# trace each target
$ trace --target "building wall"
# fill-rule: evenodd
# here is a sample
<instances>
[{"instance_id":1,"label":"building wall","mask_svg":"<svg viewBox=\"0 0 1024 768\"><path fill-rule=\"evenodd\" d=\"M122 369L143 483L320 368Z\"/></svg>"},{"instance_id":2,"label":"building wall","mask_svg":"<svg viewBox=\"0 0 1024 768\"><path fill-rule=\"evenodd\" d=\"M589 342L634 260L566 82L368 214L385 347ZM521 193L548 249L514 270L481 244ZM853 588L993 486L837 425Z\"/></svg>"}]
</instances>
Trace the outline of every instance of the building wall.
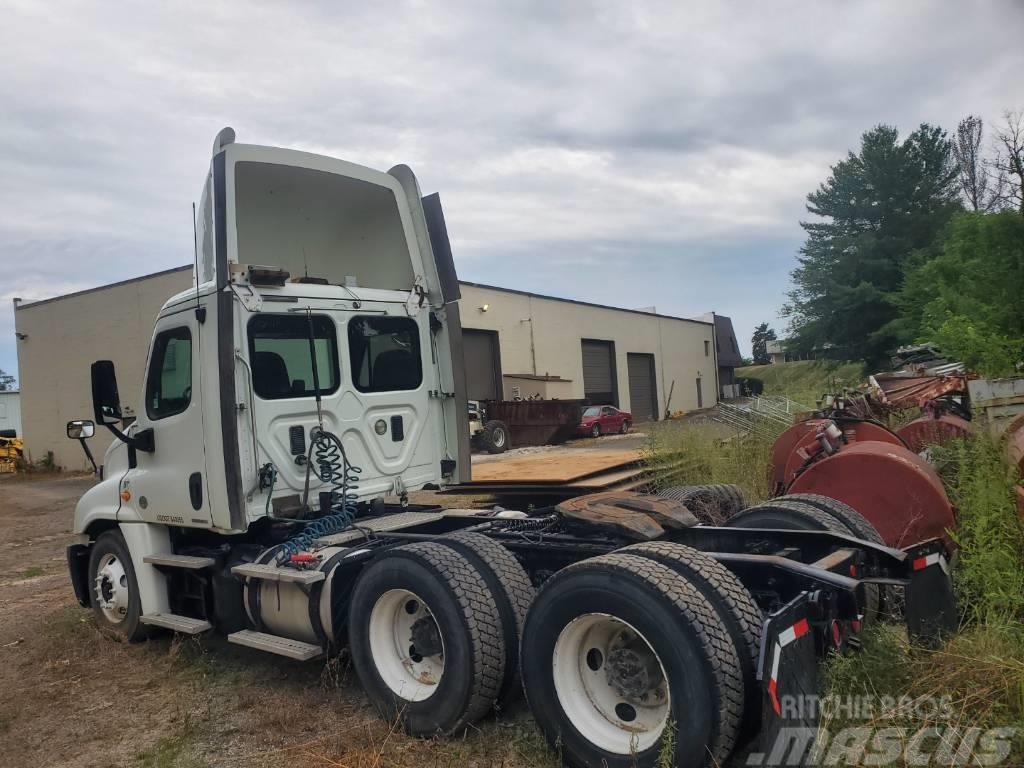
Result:
<instances>
[{"instance_id":1,"label":"building wall","mask_svg":"<svg viewBox=\"0 0 1024 768\"><path fill-rule=\"evenodd\" d=\"M52 450L57 465L74 470L88 468L79 444L66 438L65 422L79 418L92 418L90 364L97 359L111 359L116 367L121 400L126 412L140 400L145 364L155 318L167 298L188 288L192 279L191 266L59 298L15 307L16 332L28 335L18 342L19 379L22 395L22 417L27 452L34 461ZM619 405L629 411L627 352L654 354L659 413L666 410L666 397L675 379L671 410L691 410L697 408L696 377L702 377L703 407L713 406L717 399L714 324L544 298L521 293L462 284L461 316L464 327L498 331L502 373L507 374L552 374L568 379L572 397L583 397L581 338L614 341ZM112 438L108 431L99 427L89 444L99 463Z\"/></svg>"},{"instance_id":2,"label":"building wall","mask_svg":"<svg viewBox=\"0 0 1024 768\"><path fill-rule=\"evenodd\" d=\"M19 437L23 436L20 403L20 393L17 391L0 391L0 431L13 429Z\"/></svg>"},{"instance_id":3,"label":"building wall","mask_svg":"<svg viewBox=\"0 0 1024 768\"><path fill-rule=\"evenodd\" d=\"M630 410L627 353L652 353L655 358L655 376L660 414L666 410L666 399L673 380L675 384L671 404L672 411L697 409L696 378L702 378L703 407L713 406L717 400L716 363L713 324L547 298L463 283L460 310L463 327L498 331L502 373L506 375L522 374L557 375L570 380L573 397L584 397L581 339L614 341L619 407Z\"/></svg>"},{"instance_id":4,"label":"building wall","mask_svg":"<svg viewBox=\"0 0 1024 768\"><path fill-rule=\"evenodd\" d=\"M169 297L189 287L193 271L188 267L51 300L16 306L15 319L16 331L28 337L18 341L19 382L22 395L22 417L28 458L36 461L52 450L57 465L72 470L86 469L89 465L78 442L67 439L65 427L67 421L81 418L92 419L90 364L97 359L111 359L116 367L122 404L127 411L140 401L143 375L152 329L159 310ZM88 442L98 464L112 439L108 430L97 426L95 437Z\"/></svg>"}]
</instances>

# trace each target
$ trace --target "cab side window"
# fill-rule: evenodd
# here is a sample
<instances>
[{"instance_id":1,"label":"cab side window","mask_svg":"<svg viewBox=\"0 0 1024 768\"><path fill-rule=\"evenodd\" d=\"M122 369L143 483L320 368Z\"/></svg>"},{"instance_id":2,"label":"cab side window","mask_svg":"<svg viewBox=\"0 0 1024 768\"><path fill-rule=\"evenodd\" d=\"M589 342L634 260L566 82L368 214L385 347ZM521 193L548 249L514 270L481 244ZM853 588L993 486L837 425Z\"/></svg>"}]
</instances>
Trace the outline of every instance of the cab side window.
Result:
<instances>
[{"instance_id":1,"label":"cab side window","mask_svg":"<svg viewBox=\"0 0 1024 768\"><path fill-rule=\"evenodd\" d=\"M180 327L161 332L155 337L147 379L146 392L146 412L150 419L157 420L181 413L187 409L191 401L192 383L192 338L188 327Z\"/></svg>"}]
</instances>

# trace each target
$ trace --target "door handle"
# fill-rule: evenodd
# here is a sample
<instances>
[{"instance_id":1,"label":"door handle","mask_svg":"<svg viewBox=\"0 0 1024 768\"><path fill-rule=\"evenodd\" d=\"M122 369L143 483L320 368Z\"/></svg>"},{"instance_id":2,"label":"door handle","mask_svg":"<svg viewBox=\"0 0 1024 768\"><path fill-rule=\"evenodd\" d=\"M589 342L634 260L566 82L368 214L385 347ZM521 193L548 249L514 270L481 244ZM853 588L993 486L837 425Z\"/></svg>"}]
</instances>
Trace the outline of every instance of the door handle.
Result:
<instances>
[{"instance_id":1,"label":"door handle","mask_svg":"<svg viewBox=\"0 0 1024 768\"><path fill-rule=\"evenodd\" d=\"M190 475L188 482L189 494L192 506L194 510L200 510L202 506L202 476L200 472L195 472Z\"/></svg>"},{"instance_id":2,"label":"door handle","mask_svg":"<svg viewBox=\"0 0 1024 768\"><path fill-rule=\"evenodd\" d=\"M404 440L404 421L402 415L395 415L390 418L391 426L391 433L392 441L397 442Z\"/></svg>"}]
</instances>

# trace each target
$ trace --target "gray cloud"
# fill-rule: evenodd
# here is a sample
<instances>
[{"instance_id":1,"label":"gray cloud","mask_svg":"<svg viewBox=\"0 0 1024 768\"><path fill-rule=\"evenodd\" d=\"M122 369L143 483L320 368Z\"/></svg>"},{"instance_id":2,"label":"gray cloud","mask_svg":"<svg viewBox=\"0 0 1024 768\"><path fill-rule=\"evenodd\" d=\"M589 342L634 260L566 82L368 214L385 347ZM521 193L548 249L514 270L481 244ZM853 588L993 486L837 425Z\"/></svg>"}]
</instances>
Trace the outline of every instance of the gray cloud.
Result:
<instances>
[{"instance_id":1,"label":"gray cloud","mask_svg":"<svg viewBox=\"0 0 1024 768\"><path fill-rule=\"evenodd\" d=\"M1024 24L1024 5L1013 2L716 3L556 3L408 2L398 8L370 3L63 4L60 11L26 0L1 0L0 53L5 75L0 82L0 369L15 367L10 297L39 298L190 262L189 204L197 195L215 132L233 124L241 141L299 147L383 168L404 161L415 167L425 189L442 192L461 274L469 279L691 315L711 309L734 316L742 339L760 319L774 319L799 242L804 197L869 126L887 121L907 130L924 120L951 127L966 112L996 119L1003 108L1024 106L1024 54L1017 39Z\"/></svg>"}]
</instances>

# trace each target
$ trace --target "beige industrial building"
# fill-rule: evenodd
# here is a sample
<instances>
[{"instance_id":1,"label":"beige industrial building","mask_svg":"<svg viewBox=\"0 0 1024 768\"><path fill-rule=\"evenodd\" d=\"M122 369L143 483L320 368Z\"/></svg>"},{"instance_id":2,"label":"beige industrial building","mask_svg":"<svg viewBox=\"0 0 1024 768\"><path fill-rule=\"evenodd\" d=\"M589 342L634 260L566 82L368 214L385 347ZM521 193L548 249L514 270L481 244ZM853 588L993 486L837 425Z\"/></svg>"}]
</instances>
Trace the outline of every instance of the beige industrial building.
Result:
<instances>
[{"instance_id":1,"label":"beige industrial building","mask_svg":"<svg viewBox=\"0 0 1024 768\"><path fill-rule=\"evenodd\" d=\"M647 311L621 309L477 284L462 282L460 308L463 327L468 396L472 399L528 397L586 398L595 403L610 403L632 412L637 423L660 418L666 410L687 411L713 406L718 401L720 373L714 322L666 316ZM22 419L27 451L34 460L52 451L57 465L77 469L86 465L80 447L65 437L65 425L68 420L91 417L90 364L97 359L111 359L116 366L123 405L132 408L140 392L152 326L165 299L191 286L191 265L56 298L30 303L15 303ZM101 429L90 444L99 461L110 439Z\"/></svg>"}]
</instances>

